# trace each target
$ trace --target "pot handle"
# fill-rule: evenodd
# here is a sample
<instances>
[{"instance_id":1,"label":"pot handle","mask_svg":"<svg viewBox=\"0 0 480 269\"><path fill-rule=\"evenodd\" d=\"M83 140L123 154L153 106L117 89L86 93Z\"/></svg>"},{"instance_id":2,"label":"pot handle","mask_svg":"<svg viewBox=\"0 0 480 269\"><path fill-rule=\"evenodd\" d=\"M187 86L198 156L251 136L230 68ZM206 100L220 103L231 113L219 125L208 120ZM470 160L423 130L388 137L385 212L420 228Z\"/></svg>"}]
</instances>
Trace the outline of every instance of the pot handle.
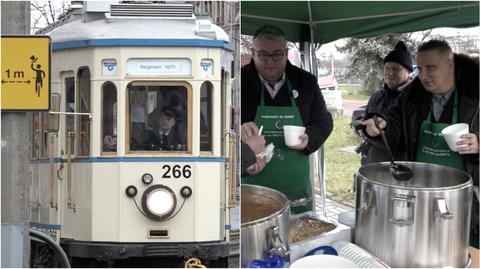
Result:
<instances>
[{"instance_id":1,"label":"pot handle","mask_svg":"<svg viewBox=\"0 0 480 269\"><path fill-rule=\"evenodd\" d=\"M446 202L444 198L436 198L435 200L435 204L437 208L437 210L435 210L435 216L443 218L444 220L448 219L452 219L454 215L450 212L447 206Z\"/></svg>"},{"instance_id":2,"label":"pot handle","mask_svg":"<svg viewBox=\"0 0 480 269\"><path fill-rule=\"evenodd\" d=\"M375 192L373 189L369 188L370 189L366 189L363 196L362 203L360 208L360 212L365 212L374 207L375 199Z\"/></svg>"},{"instance_id":3,"label":"pot handle","mask_svg":"<svg viewBox=\"0 0 480 269\"><path fill-rule=\"evenodd\" d=\"M272 255L277 255L281 257L288 257L289 253L289 251L283 242L279 234L279 228L278 226L274 226L267 230L267 236L269 244L269 253Z\"/></svg>"},{"instance_id":4,"label":"pot handle","mask_svg":"<svg viewBox=\"0 0 480 269\"><path fill-rule=\"evenodd\" d=\"M389 221L394 224L401 227L412 224L414 221L414 207L415 201L414 197L401 197L397 196L391 198L391 209L390 214Z\"/></svg>"}]
</instances>

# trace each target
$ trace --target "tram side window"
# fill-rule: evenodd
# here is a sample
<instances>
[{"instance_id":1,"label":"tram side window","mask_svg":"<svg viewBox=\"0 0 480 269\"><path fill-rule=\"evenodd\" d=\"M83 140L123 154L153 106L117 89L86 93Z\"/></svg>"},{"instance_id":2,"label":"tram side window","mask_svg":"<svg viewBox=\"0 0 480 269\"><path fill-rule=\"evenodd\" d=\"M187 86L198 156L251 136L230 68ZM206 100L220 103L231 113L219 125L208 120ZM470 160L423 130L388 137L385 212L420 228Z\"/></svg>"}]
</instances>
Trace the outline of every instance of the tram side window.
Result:
<instances>
[{"instance_id":1,"label":"tram side window","mask_svg":"<svg viewBox=\"0 0 480 269\"><path fill-rule=\"evenodd\" d=\"M48 112L39 113L41 114L42 129L41 127L42 133L41 138L42 136L42 141L41 154L40 152L41 157L45 158L49 156L50 144L49 138L47 130L48 130Z\"/></svg>"},{"instance_id":2,"label":"tram side window","mask_svg":"<svg viewBox=\"0 0 480 269\"><path fill-rule=\"evenodd\" d=\"M188 151L189 147L187 140L188 103L187 87L183 86L136 84L128 84L130 116L129 118L130 128L130 150L135 151Z\"/></svg>"},{"instance_id":3,"label":"tram side window","mask_svg":"<svg viewBox=\"0 0 480 269\"><path fill-rule=\"evenodd\" d=\"M102 122L103 152L117 152L117 92L116 88L114 84L110 82L105 82L102 88Z\"/></svg>"},{"instance_id":4,"label":"tram side window","mask_svg":"<svg viewBox=\"0 0 480 269\"><path fill-rule=\"evenodd\" d=\"M91 113L90 104L91 85L90 80L90 72L88 68L80 68L78 74L79 100L79 113ZM78 117L80 118L79 122L78 145L79 150L78 155L81 156L86 156L90 155L90 120L88 115L82 115Z\"/></svg>"},{"instance_id":5,"label":"tram side window","mask_svg":"<svg viewBox=\"0 0 480 269\"><path fill-rule=\"evenodd\" d=\"M75 89L74 85L75 81L74 77L69 77L65 78L65 97L66 95L65 103L66 101L65 107L65 111L68 112L75 112ZM74 131L74 123L75 117L72 115L66 115L66 122L65 143L67 144L69 140L68 139L69 133L73 133ZM75 138L73 135L72 138L70 145L71 150L72 154L75 154L75 149L74 144ZM64 150L67 152L67 149Z\"/></svg>"},{"instance_id":6,"label":"tram side window","mask_svg":"<svg viewBox=\"0 0 480 269\"><path fill-rule=\"evenodd\" d=\"M212 151L212 101L213 87L212 83L207 81L202 84L200 92L200 119L199 117L200 123L200 151Z\"/></svg>"},{"instance_id":7,"label":"tram side window","mask_svg":"<svg viewBox=\"0 0 480 269\"><path fill-rule=\"evenodd\" d=\"M49 148L47 130L47 120L48 112L33 112L32 115L32 128L33 132L32 137L32 159L44 158L48 157L48 152Z\"/></svg>"}]
</instances>

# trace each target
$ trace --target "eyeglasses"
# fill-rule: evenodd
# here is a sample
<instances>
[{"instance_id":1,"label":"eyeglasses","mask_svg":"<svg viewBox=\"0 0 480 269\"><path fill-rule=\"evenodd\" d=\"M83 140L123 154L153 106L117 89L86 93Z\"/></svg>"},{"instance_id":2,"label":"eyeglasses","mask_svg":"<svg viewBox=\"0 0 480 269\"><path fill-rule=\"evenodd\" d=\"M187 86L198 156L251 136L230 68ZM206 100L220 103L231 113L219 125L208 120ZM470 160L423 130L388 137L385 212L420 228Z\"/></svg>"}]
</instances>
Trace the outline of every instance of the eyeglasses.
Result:
<instances>
[{"instance_id":1,"label":"eyeglasses","mask_svg":"<svg viewBox=\"0 0 480 269\"><path fill-rule=\"evenodd\" d=\"M264 61L265 62L269 60L270 58L274 61L278 61L282 60L285 54L283 51L277 51L272 54L261 52L256 54L258 57L260 61Z\"/></svg>"}]
</instances>

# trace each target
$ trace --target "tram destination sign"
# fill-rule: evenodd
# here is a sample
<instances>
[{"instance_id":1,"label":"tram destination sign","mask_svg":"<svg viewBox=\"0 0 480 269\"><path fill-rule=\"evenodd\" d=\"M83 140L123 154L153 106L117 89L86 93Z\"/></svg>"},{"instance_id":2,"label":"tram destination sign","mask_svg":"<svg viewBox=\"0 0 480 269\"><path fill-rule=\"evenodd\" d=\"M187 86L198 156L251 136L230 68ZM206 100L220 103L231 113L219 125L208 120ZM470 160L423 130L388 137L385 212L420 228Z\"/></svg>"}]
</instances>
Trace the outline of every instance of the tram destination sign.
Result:
<instances>
[{"instance_id":1,"label":"tram destination sign","mask_svg":"<svg viewBox=\"0 0 480 269\"><path fill-rule=\"evenodd\" d=\"M155 76L161 75L180 76L192 76L192 65L190 59L184 58L132 58L127 60L127 75Z\"/></svg>"},{"instance_id":2,"label":"tram destination sign","mask_svg":"<svg viewBox=\"0 0 480 269\"><path fill-rule=\"evenodd\" d=\"M2 35L1 40L1 111L46 111L50 109L50 73L51 41L49 36L36 36L30 35L20 36L12 36Z\"/></svg>"}]
</instances>

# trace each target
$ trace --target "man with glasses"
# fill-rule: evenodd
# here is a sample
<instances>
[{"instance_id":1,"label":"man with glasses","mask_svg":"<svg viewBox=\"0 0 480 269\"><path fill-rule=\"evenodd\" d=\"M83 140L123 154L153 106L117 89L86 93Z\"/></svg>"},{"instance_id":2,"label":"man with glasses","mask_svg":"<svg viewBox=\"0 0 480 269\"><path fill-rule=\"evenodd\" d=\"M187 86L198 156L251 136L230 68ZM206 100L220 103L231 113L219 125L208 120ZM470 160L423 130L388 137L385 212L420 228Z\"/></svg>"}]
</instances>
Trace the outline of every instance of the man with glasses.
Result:
<instances>
[{"instance_id":1,"label":"man with glasses","mask_svg":"<svg viewBox=\"0 0 480 269\"><path fill-rule=\"evenodd\" d=\"M316 77L309 73L292 65L287 59L288 50L285 37L282 31L274 26L266 25L257 30L254 35L252 52L253 58L251 62L242 68L241 79L241 91L242 105L241 110L242 132L242 142L259 133L259 127L263 126L263 133L267 144L273 143L275 147L271 161L265 165L253 165L246 171L249 176L242 178L242 183L260 185L276 189L286 194L290 201L295 202L301 206L291 208L294 213L299 213L312 210L312 190L310 180L310 171L308 155L316 151L324 142L332 131L333 125L332 116L327 110L324 99L319 88ZM305 134L300 136L301 142L298 146L289 147L285 145L282 125L293 125L306 127Z\"/></svg>"}]
</instances>

